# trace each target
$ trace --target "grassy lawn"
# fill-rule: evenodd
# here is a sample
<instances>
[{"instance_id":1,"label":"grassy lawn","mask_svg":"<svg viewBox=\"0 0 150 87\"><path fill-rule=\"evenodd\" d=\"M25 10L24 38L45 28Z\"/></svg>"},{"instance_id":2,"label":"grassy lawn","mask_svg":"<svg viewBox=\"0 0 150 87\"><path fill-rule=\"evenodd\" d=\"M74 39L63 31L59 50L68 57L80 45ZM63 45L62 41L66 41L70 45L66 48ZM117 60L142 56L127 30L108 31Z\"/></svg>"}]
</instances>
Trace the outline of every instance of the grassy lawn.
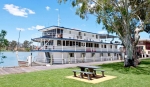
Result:
<instances>
[{"instance_id":1,"label":"grassy lawn","mask_svg":"<svg viewBox=\"0 0 150 87\"><path fill-rule=\"evenodd\" d=\"M60 69L41 71L28 73L18 74L14 74L10 75L0 76L0 87L149 87L150 85L150 59L144 59L146 60L142 60L141 65L140 65L136 68L125 68L123 67L123 63L113 63L109 64L99 65L97 66L100 66L105 70L107 75L110 75L117 76L117 78L99 83L95 84L87 83L74 80L65 78L67 76L73 75L72 69L73 70L78 68L72 68Z\"/></svg>"}]
</instances>

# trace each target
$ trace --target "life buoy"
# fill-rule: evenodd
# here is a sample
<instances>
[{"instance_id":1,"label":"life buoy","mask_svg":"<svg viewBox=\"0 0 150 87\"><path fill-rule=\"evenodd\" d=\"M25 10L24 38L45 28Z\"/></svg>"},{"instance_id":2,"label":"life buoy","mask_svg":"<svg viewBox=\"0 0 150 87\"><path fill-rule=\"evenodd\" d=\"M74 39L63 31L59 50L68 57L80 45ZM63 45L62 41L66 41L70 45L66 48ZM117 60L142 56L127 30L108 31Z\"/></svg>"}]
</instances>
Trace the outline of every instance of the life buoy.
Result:
<instances>
[{"instance_id":1,"label":"life buoy","mask_svg":"<svg viewBox=\"0 0 150 87\"><path fill-rule=\"evenodd\" d=\"M38 46L36 46L36 50L38 50Z\"/></svg>"},{"instance_id":2,"label":"life buoy","mask_svg":"<svg viewBox=\"0 0 150 87\"><path fill-rule=\"evenodd\" d=\"M58 34L57 36L58 38L62 38L62 34Z\"/></svg>"},{"instance_id":3,"label":"life buoy","mask_svg":"<svg viewBox=\"0 0 150 87\"><path fill-rule=\"evenodd\" d=\"M62 36L59 34L56 36L59 38Z\"/></svg>"}]
</instances>

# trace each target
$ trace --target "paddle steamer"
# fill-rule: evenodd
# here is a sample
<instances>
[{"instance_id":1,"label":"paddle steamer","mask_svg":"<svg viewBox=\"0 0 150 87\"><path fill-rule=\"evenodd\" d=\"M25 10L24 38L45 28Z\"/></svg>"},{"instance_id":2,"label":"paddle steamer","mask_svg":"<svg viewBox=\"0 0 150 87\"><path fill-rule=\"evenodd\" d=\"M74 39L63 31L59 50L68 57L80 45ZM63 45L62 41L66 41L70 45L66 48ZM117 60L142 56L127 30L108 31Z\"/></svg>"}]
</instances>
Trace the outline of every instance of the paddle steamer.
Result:
<instances>
[{"instance_id":1,"label":"paddle steamer","mask_svg":"<svg viewBox=\"0 0 150 87\"><path fill-rule=\"evenodd\" d=\"M33 48L35 49L31 51L35 52L39 52L38 56L36 57L36 61L39 62L48 63L59 64L74 63L89 62L104 61L113 60L117 60L120 52L117 46L119 45L113 41L117 36L106 34L101 34L84 31L76 29L69 28L57 26L53 26L38 30L43 33L41 37L39 37L31 39L32 41L37 42L41 45Z\"/></svg>"}]
</instances>

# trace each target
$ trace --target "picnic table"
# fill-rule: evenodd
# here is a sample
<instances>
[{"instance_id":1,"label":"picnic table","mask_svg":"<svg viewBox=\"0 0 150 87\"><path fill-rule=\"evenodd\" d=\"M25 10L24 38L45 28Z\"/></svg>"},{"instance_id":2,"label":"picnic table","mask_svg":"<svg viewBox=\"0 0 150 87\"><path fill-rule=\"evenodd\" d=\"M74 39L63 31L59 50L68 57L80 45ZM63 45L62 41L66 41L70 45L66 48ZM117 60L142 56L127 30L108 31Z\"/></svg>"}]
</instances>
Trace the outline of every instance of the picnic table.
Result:
<instances>
[{"instance_id":1,"label":"picnic table","mask_svg":"<svg viewBox=\"0 0 150 87\"><path fill-rule=\"evenodd\" d=\"M76 72L79 72L80 73L80 77L83 78L83 76L88 76L88 80L91 80L91 75L94 77L96 77L96 71L100 71L99 70L102 72L102 76L104 76L104 70L100 70L99 68L101 67L93 66L76 66L80 68L80 70L73 70L74 74L74 77L76 77Z\"/></svg>"},{"instance_id":2,"label":"picnic table","mask_svg":"<svg viewBox=\"0 0 150 87\"><path fill-rule=\"evenodd\" d=\"M101 67L93 66L76 66L80 68L80 70L85 72L87 69L88 72L92 72L93 74L93 77L95 77L95 74L93 72L97 73L96 72L96 71L93 70L95 69L99 69ZM85 73L85 75L86 75L86 74Z\"/></svg>"}]
</instances>

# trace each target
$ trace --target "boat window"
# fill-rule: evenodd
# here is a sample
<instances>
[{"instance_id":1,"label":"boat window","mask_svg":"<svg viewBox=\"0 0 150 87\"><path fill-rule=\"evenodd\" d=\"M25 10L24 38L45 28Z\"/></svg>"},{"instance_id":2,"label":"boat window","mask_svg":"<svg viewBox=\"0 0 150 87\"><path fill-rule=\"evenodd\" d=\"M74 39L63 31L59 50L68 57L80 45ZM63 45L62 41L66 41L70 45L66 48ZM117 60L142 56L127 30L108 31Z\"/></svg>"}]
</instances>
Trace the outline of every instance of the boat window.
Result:
<instances>
[{"instance_id":1,"label":"boat window","mask_svg":"<svg viewBox=\"0 0 150 87\"><path fill-rule=\"evenodd\" d=\"M108 56L110 56L110 53L108 53Z\"/></svg>"},{"instance_id":2,"label":"boat window","mask_svg":"<svg viewBox=\"0 0 150 87\"><path fill-rule=\"evenodd\" d=\"M75 41L73 41L73 46L75 46Z\"/></svg>"},{"instance_id":3,"label":"boat window","mask_svg":"<svg viewBox=\"0 0 150 87\"><path fill-rule=\"evenodd\" d=\"M89 43L89 47L92 47L92 43Z\"/></svg>"},{"instance_id":4,"label":"boat window","mask_svg":"<svg viewBox=\"0 0 150 87\"><path fill-rule=\"evenodd\" d=\"M82 36L80 36L80 39L82 39Z\"/></svg>"},{"instance_id":5,"label":"boat window","mask_svg":"<svg viewBox=\"0 0 150 87\"><path fill-rule=\"evenodd\" d=\"M57 46L61 46L61 40L57 40Z\"/></svg>"},{"instance_id":6,"label":"boat window","mask_svg":"<svg viewBox=\"0 0 150 87\"><path fill-rule=\"evenodd\" d=\"M96 39L98 39L98 35L96 35Z\"/></svg>"},{"instance_id":7,"label":"boat window","mask_svg":"<svg viewBox=\"0 0 150 87\"><path fill-rule=\"evenodd\" d=\"M79 48L81 46L81 42L79 42Z\"/></svg>"},{"instance_id":8,"label":"boat window","mask_svg":"<svg viewBox=\"0 0 150 87\"><path fill-rule=\"evenodd\" d=\"M114 56L116 56L116 53L114 53Z\"/></svg>"},{"instance_id":9,"label":"boat window","mask_svg":"<svg viewBox=\"0 0 150 87\"><path fill-rule=\"evenodd\" d=\"M103 56L103 53L101 53L101 56Z\"/></svg>"},{"instance_id":10,"label":"boat window","mask_svg":"<svg viewBox=\"0 0 150 87\"><path fill-rule=\"evenodd\" d=\"M69 31L69 34L71 34L71 31Z\"/></svg>"},{"instance_id":11,"label":"boat window","mask_svg":"<svg viewBox=\"0 0 150 87\"><path fill-rule=\"evenodd\" d=\"M49 43L51 45L53 45L53 40L50 40Z\"/></svg>"},{"instance_id":12,"label":"boat window","mask_svg":"<svg viewBox=\"0 0 150 87\"><path fill-rule=\"evenodd\" d=\"M76 42L76 46L78 46L78 42Z\"/></svg>"},{"instance_id":13,"label":"boat window","mask_svg":"<svg viewBox=\"0 0 150 87\"><path fill-rule=\"evenodd\" d=\"M88 47L88 43L86 43L86 47Z\"/></svg>"},{"instance_id":14,"label":"boat window","mask_svg":"<svg viewBox=\"0 0 150 87\"><path fill-rule=\"evenodd\" d=\"M84 33L84 36L86 36L86 33Z\"/></svg>"},{"instance_id":15,"label":"boat window","mask_svg":"<svg viewBox=\"0 0 150 87\"><path fill-rule=\"evenodd\" d=\"M69 41L66 41L66 46L69 46Z\"/></svg>"},{"instance_id":16,"label":"boat window","mask_svg":"<svg viewBox=\"0 0 150 87\"><path fill-rule=\"evenodd\" d=\"M112 48L112 45L110 45L110 48Z\"/></svg>"},{"instance_id":17,"label":"boat window","mask_svg":"<svg viewBox=\"0 0 150 87\"><path fill-rule=\"evenodd\" d=\"M117 50L117 45L115 47Z\"/></svg>"},{"instance_id":18,"label":"boat window","mask_svg":"<svg viewBox=\"0 0 150 87\"><path fill-rule=\"evenodd\" d=\"M63 41L63 46L67 46L65 44L65 41Z\"/></svg>"},{"instance_id":19,"label":"boat window","mask_svg":"<svg viewBox=\"0 0 150 87\"><path fill-rule=\"evenodd\" d=\"M81 53L81 57L85 57L85 53Z\"/></svg>"},{"instance_id":20,"label":"boat window","mask_svg":"<svg viewBox=\"0 0 150 87\"><path fill-rule=\"evenodd\" d=\"M85 43L83 43L83 46L85 46Z\"/></svg>"},{"instance_id":21,"label":"boat window","mask_svg":"<svg viewBox=\"0 0 150 87\"><path fill-rule=\"evenodd\" d=\"M85 43L81 43L81 46L85 46Z\"/></svg>"},{"instance_id":22,"label":"boat window","mask_svg":"<svg viewBox=\"0 0 150 87\"><path fill-rule=\"evenodd\" d=\"M83 46L83 43L81 43L81 46Z\"/></svg>"},{"instance_id":23,"label":"boat window","mask_svg":"<svg viewBox=\"0 0 150 87\"><path fill-rule=\"evenodd\" d=\"M94 44L94 47L98 47L96 45L98 44Z\"/></svg>"},{"instance_id":24,"label":"boat window","mask_svg":"<svg viewBox=\"0 0 150 87\"><path fill-rule=\"evenodd\" d=\"M71 40L70 42L70 46L73 46L73 44Z\"/></svg>"},{"instance_id":25,"label":"boat window","mask_svg":"<svg viewBox=\"0 0 150 87\"><path fill-rule=\"evenodd\" d=\"M74 57L74 53L69 53L70 57Z\"/></svg>"},{"instance_id":26,"label":"boat window","mask_svg":"<svg viewBox=\"0 0 150 87\"><path fill-rule=\"evenodd\" d=\"M63 29L61 29L61 34L63 34Z\"/></svg>"},{"instance_id":27,"label":"boat window","mask_svg":"<svg viewBox=\"0 0 150 87\"><path fill-rule=\"evenodd\" d=\"M104 48L106 48L106 45L104 45Z\"/></svg>"},{"instance_id":28,"label":"boat window","mask_svg":"<svg viewBox=\"0 0 150 87\"><path fill-rule=\"evenodd\" d=\"M57 34L60 34L60 29L57 29Z\"/></svg>"},{"instance_id":29,"label":"boat window","mask_svg":"<svg viewBox=\"0 0 150 87\"><path fill-rule=\"evenodd\" d=\"M94 47L94 43L91 43L91 47Z\"/></svg>"},{"instance_id":30,"label":"boat window","mask_svg":"<svg viewBox=\"0 0 150 87\"><path fill-rule=\"evenodd\" d=\"M81 34L81 32L79 32L79 37Z\"/></svg>"}]
</instances>

